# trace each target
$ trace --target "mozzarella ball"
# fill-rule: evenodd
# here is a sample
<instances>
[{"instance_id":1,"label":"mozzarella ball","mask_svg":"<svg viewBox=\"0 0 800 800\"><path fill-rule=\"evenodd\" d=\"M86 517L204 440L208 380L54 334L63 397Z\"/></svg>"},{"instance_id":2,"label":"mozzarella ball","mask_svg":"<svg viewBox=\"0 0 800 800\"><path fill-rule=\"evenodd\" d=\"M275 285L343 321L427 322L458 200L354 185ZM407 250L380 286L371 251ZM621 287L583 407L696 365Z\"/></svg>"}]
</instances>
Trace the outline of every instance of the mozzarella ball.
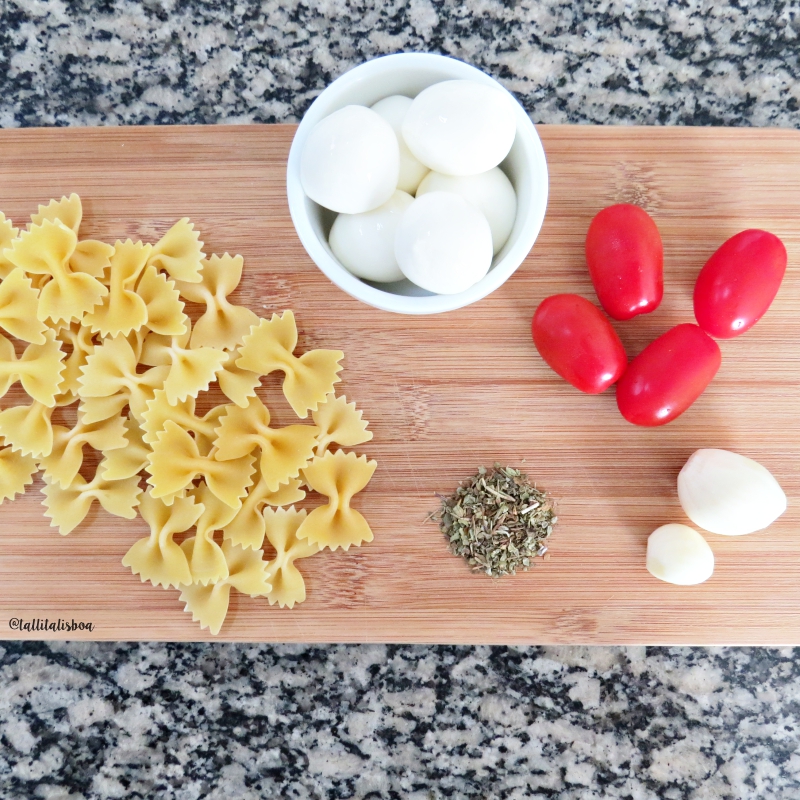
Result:
<instances>
[{"instance_id":1,"label":"mozzarella ball","mask_svg":"<svg viewBox=\"0 0 800 800\"><path fill-rule=\"evenodd\" d=\"M406 143L416 158L431 169L449 175L472 175L487 171L498 165L511 149L516 133L516 113L514 99L500 87L467 80L454 80L437 83L422 91L413 101L402 124L402 133Z\"/></svg>"},{"instance_id":2,"label":"mozzarella ball","mask_svg":"<svg viewBox=\"0 0 800 800\"><path fill-rule=\"evenodd\" d=\"M714 555L709 545L699 533L686 525L678 524L667 524L656 529L648 538L646 560L647 570L655 577L663 581L678 585L693 585L705 582L714 572Z\"/></svg>"},{"instance_id":3,"label":"mozzarella ball","mask_svg":"<svg viewBox=\"0 0 800 800\"><path fill-rule=\"evenodd\" d=\"M510 181L500 169L496 167L486 172L468 176L452 176L430 171L421 182L417 191L417 197L432 191L449 191L460 195L479 209L487 219L492 233L493 253L497 254L506 242L513 227L516 215L516 194Z\"/></svg>"},{"instance_id":4,"label":"mozzarella ball","mask_svg":"<svg viewBox=\"0 0 800 800\"><path fill-rule=\"evenodd\" d=\"M680 503L690 520L703 529L713 533L732 536L749 534L766 528L785 512L788 499L777 481L765 467L753 460L733 452L719 449L700 449L691 456L679 473L677 484Z\"/></svg>"},{"instance_id":5,"label":"mozzarella ball","mask_svg":"<svg viewBox=\"0 0 800 800\"><path fill-rule=\"evenodd\" d=\"M303 189L308 197L322 206L340 213L357 214L377 208L387 201L396 190L399 172L399 148L397 139L391 127L380 115L363 106L351 105L338 110L322 120L312 129L306 141L301 155L300 174Z\"/></svg>"},{"instance_id":6,"label":"mozzarella ball","mask_svg":"<svg viewBox=\"0 0 800 800\"><path fill-rule=\"evenodd\" d=\"M484 215L461 196L450 192L431 192L414 200L401 219L395 238L395 252L400 269L410 281L429 291L440 294L455 294L466 290L485 276L491 266L492 256L491 230Z\"/></svg>"},{"instance_id":7,"label":"mozzarella ball","mask_svg":"<svg viewBox=\"0 0 800 800\"><path fill-rule=\"evenodd\" d=\"M408 110L412 103L410 98L400 95L394 95L383 99L375 104L371 108L389 123L396 135L398 140L400 156L400 168L397 189L415 195L420 182L429 170L409 150L402 135L402 123Z\"/></svg>"},{"instance_id":8,"label":"mozzarella ball","mask_svg":"<svg viewBox=\"0 0 800 800\"><path fill-rule=\"evenodd\" d=\"M412 204L413 198L407 193L398 189L386 203L374 210L357 214L340 214L334 222L329 235L329 243L335 256L349 271L359 277L378 282L400 281L404 276L398 265L394 248L396 230L405 210Z\"/></svg>"}]
</instances>

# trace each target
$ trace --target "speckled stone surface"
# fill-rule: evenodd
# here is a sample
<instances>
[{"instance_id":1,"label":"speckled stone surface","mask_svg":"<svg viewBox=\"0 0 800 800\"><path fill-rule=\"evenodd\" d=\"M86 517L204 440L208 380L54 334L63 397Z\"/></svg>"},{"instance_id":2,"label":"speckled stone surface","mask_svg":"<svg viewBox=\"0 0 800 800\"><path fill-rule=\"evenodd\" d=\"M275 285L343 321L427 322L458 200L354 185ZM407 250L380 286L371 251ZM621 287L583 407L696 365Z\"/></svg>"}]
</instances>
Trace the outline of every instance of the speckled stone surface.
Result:
<instances>
[{"instance_id":1,"label":"speckled stone surface","mask_svg":"<svg viewBox=\"0 0 800 800\"><path fill-rule=\"evenodd\" d=\"M1 642L0 647L0 800L103 800L111 798L255 800L259 798L562 798L566 800L796 800L800 795L800 651L679 648L470 648L466 647L62 644ZM0 126L293 121L332 79L368 57L405 50L440 52L468 60L504 81L538 122L800 126L800 2L680 2L429 2L241 2L0 0Z\"/></svg>"}]
</instances>

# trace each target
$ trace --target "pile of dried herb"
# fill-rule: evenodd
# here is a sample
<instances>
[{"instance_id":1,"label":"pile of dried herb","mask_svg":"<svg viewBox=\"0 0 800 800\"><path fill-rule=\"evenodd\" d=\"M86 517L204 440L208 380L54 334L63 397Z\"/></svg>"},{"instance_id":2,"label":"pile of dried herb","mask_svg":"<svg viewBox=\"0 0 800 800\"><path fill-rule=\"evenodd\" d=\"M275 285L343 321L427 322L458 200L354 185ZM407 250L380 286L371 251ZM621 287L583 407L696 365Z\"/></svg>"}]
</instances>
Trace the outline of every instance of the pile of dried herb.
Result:
<instances>
[{"instance_id":1,"label":"pile of dried herb","mask_svg":"<svg viewBox=\"0 0 800 800\"><path fill-rule=\"evenodd\" d=\"M495 463L492 469L481 467L475 476L462 484L451 497L441 496L442 506L429 517L438 522L454 554L465 558L473 572L484 572L490 576L497 577L531 569L535 557L544 555L547 550L546 542L557 520L552 501L547 495L530 484L526 476L518 470Z\"/></svg>"}]
</instances>

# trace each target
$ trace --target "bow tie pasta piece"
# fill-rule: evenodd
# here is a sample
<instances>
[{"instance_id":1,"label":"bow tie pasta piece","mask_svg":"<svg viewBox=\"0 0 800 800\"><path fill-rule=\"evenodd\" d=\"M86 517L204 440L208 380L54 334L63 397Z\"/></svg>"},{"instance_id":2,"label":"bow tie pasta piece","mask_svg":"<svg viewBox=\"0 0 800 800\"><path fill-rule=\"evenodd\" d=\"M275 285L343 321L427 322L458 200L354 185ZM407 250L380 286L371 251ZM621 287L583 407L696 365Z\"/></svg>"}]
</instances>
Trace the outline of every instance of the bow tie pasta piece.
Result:
<instances>
[{"instance_id":1,"label":"bow tie pasta piece","mask_svg":"<svg viewBox=\"0 0 800 800\"><path fill-rule=\"evenodd\" d=\"M143 272L139 281L136 292L145 304L147 311L146 329L165 336L179 336L186 333L188 319L184 313L185 304L180 300L180 296L174 282L169 280L153 266L148 266Z\"/></svg>"},{"instance_id":2,"label":"bow tie pasta piece","mask_svg":"<svg viewBox=\"0 0 800 800\"><path fill-rule=\"evenodd\" d=\"M67 488L60 487L58 483L52 482L45 476L45 484L42 490L45 497L43 504L47 509L44 515L51 520L50 527L58 527L61 534L66 535L73 531L85 518L93 502L98 501L105 510L112 515L128 519L134 519L141 492L137 476L124 481L112 482L103 480L98 471L92 481L88 483L79 473Z\"/></svg>"},{"instance_id":3,"label":"bow tie pasta piece","mask_svg":"<svg viewBox=\"0 0 800 800\"><path fill-rule=\"evenodd\" d=\"M215 459L222 462L242 457L252 452L257 447L261 449L260 472L269 490L276 491L280 484L298 476L301 468L312 458L318 429L310 425L292 425L277 429L269 428L270 413L258 397L252 398L245 409L230 404L221 419L217 432Z\"/></svg>"},{"instance_id":4,"label":"bow tie pasta piece","mask_svg":"<svg viewBox=\"0 0 800 800\"><path fill-rule=\"evenodd\" d=\"M35 400L30 406L17 406L0 411L0 435L16 450L20 450L23 455L31 455L37 458L47 457L51 452L53 445L53 431L51 421L53 407L49 407Z\"/></svg>"},{"instance_id":5,"label":"bow tie pasta piece","mask_svg":"<svg viewBox=\"0 0 800 800\"><path fill-rule=\"evenodd\" d=\"M6 259L4 251L8 249L12 243L18 236L19 230L13 226L11 220L7 219L4 214L0 211L0 279L5 279L16 266Z\"/></svg>"},{"instance_id":6,"label":"bow tie pasta piece","mask_svg":"<svg viewBox=\"0 0 800 800\"><path fill-rule=\"evenodd\" d=\"M280 318L275 313L270 320L262 319L244 339L240 349L241 357L235 362L239 368L265 375L277 370L284 372L283 393L298 417L306 419L309 410L316 410L340 379L338 375L342 368L340 362L344 356L342 351L316 349L308 352L299 357L292 355L297 343L297 332L293 311L287 310Z\"/></svg>"},{"instance_id":7,"label":"bow tie pasta piece","mask_svg":"<svg viewBox=\"0 0 800 800\"><path fill-rule=\"evenodd\" d=\"M66 366L63 362L65 355L61 348L61 344L55 337L53 330L47 330L43 344L29 344L22 356L17 360L12 343L0 334L0 397L4 396L10 387L18 380L31 398L49 407L55 406L55 398Z\"/></svg>"},{"instance_id":8,"label":"bow tie pasta piece","mask_svg":"<svg viewBox=\"0 0 800 800\"><path fill-rule=\"evenodd\" d=\"M45 343L44 333L48 326L37 318L39 294L33 287L30 280L20 268L14 268L4 279L0 285L0 326L11 335L24 341L40 345Z\"/></svg>"},{"instance_id":9,"label":"bow tie pasta piece","mask_svg":"<svg viewBox=\"0 0 800 800\"><path fill-rule=\"evenodd\" d=\"M73 272L69 263L77 245L77 238L74 232L59 221L44 220L41 225L34 225L27 231L23 231L4 254L9 261L29 274L45 275L50 278L41 288L37 317L43 321L51 319L55 322L79 320L101 302L109 290L93 276L82 272Z\"/></svg>"},{"instance_id":10,"label":"bow tie pasta piece","mask_svg":"<svg viewBox=\"0 0 800 800\"><path fill-rule=\"evenodd\" d=\"M75 272L84 272L100 280L115 248L102 242L94 240L84 240L78 242L69 262L70 268ZM32 215L28 228L34 225L42 225L45 220L52 222L60 222L65 226L73 231L77 236L82 218L82 205L79 195L72 193L69 198L64 196L59 201L53 200L46 206L40 205L36 214Z\"/></svg>"},{"instance_id":11,"label":"bow tie pasta piece","mask_svg":"<svg viewBox=\"0 0 800 800\"><path fill-rule=\"evenodd\" d=\"M124 420L118 416L99 422L87 423L79 412L78 422L72 429L59 425L53 425L53 446L50 454L41 460L40 466L44 471L44 477L64 488L72 484L83 462L83 449L85 444L101 451L125 448L128 443L125 434Z\"/></svg>"},{"instance_id":12,"label":"bow tie pasta piece","mask_svg":"<svg viewBox=\"0 0 800 800\"><path fill-rule=\"evenodd\" d=\"M192 527L204 511L203 505L196 503L194 497L177 498L170 507L145 493L140 500L139 510L143 519L150 527L150 535L135 542L122 559L122 564L140 576L142 582L150 582L155 586L174 587L191 582L191 574L186 554L173 539L174 535Z\"/></svg>"},{"instance_id":13,"label":"bow tie pasta piece","mask_svg":"<svg viewBox=\"0 0 800 800\"><path fill-rule=\"evenodd\" d=\"M169 505L174 497L189 485L196 476L202 475L212 493L224 503L237 510L252 481L251 476L254 470L251 455L222 463L200 455L197 444L191 435L169 419L153 445L148 467L151 493L154 498L163 498L165 503Z\"/></svg>"},{"instance_id":14,"label":"bow tie pasta piece","mask_svg":"<svg viewBox=\"0 0 800 800\"><path fill-rule=\"evenodd\" d=\"M194 226L187 217L174 224L153 248L147 264L165 270L172 279L192 283L198 283L201 279L201 262L205 256L202 250L203 244L199 239L199 233L194 230Z\"/></svg>"},{"instance_id":15,"label":"bow tie pasta piece","mask_svg":"<svg viewBox=\"0 0 800 800\"><path fill-rule=\"evenodd\" d=\"M178 287L182 296L193 302L206 305L206 310L194 325L190 342L192 348L207 346L228 350L233 349L259 320L258 316L248 308L240 306L234 306L228 302L227 296L235 290L241 279L244 258L238 255L233 257L227 254L221 257L214 255L202 262L201 279L200 283L190 283L178 282Z\"/></svg>"},{"instance_id":16,"label":"bow tie pasta piece","mask_svg":"<svg viewBox=\"0 0 800 800\"><path fill-rule=\"evenodd\" d=\"M122 414L124 409L128 404L128 397L124 394L118 394L113 396L98 398L86 398L80 399L78 410L86 423L90 423L99 422Z\"/></svg>"},{"instance_id":17,"label":"bow tie pasta piece","mask_svg":"<svg viewBox=\"0 0 800 800\"><path fill-rule=\"evenodd\" d=\"M189 336L189 330L180 337L166 337L153 333L145 339L140 360L146 364L169 364L169 373L164 383L168 402L173 405L186 400L188 396L195 397L202 391L206 391L227 359L227 355L224 351L206 347L195 349L186 349Z\"/></svg>"},{"instance_id":18,"label":"bow tie pasta piece","mask_svg":"<svg viewBox=\"0 0 800 800\"><path fill-rule=\"evenodd\" d=\"M35 458L29 455L24 455L19 451L14 451L10 445L0 449L0 505L5 499L13 500L15 495L25 493L25 487L33 482L33 478L38 468Z\"/></svg>"},{"instance_id":19,"label":"bow tie pasta piece","mask_svg":"<svg viewBox=\"0 0 800 800\"><path fill-rule=\"evenodd\" d=\"M103 337L122 335L127 336L131 331L141 328L147 320L148 314L146 303L134 290L137 281L144 268L152 248L149 244L144 246L141 242L133 243L130 239L124 242L116 241L109 269L109 291L100 304L84 316L83 324L90 327L93 333L98 333Z\"/></svg>"},{"instance_id":20,"label":"bow tie pasta piece","mask_svg":"<svg viewBox=\"0 0 800 800\"><path fill-rule=\"evenodd\" d=\"M331 394L327 398L312 415L313 421L319 429L316 455L323 455L332 442L344 447L351 447L369 441L373 438L372 432L366 429L369 423L362 419L362 412L356 410L355 402L347 403L346 396L336 397Z\"/></svg>"},{"instance_id":21,"label":"bow tie pasta piece","mask_svg":"<svg viewBox=\"0 0 800 800\"><path fill-rule=\"evenodd\" d=\"M305 482L312 489L329 498L328 504L314 509L298 529L297 537L333 550L341 547L347 551L350 546L372 541L373 535L368 523L361 514L350 506L351 498L368 484L377 466L377 461L367 461L365 456L358 457L353 453L335 451L314 459L303 471Z\"/></svg>"},{"instance_id":22,"label":"bow tie pasta piece","mask_svg":"<svg viewBox=\"0 0 800 800\"><path fill-rule=\"evenodd\" d=\"M248 493L235 517L223 529L223 535L233 543L247 548L258 549L262 547L265 534L265 525L262 511L266 505L283 506L299 502L305 498L306 494L301 487L301 479L294 479L280 485L276 491L269 491L263 476L259 474L259 479Z\"/></svg>"},{"instance_id":23,"label":"bow tie pasta piece","mask_svg":"<svg viewBox=\"0 0 800 800\"><path fill-rule=\"evenodd\" d=\"M192 613L192 619L215 635L219 632L227 614L231 588L254 597L268 595L271 590L262 551L240 548L227 541L223 541L222 548L228 566L229 574L227 578L216 583L206 585L196 584L181 586L180 600L185 604L185 610ZM182 546L186 550L190 549L185 541Z\"/></svg>"},{"instance_id":24,"label":"bow tie pasta piece","mask_svg":"<svg viewBox=\"0 0 800 800\"><path fill-rule=\"evenodd\" d=\"M306 540L297 538L297 531L306 518L306 511L297 511L292 507L288 509L265 509L263 515L265 523L266 537L277 553L267 564L267 575L273 589L266 596L270 605L278 604L281 608L286 607L291 608L307 599L304 579L294 562L320 552L321 547Z\"/></svg>"},{"instance_id":25,"label":"bow tie pasta piece","mask_svg":"<svg viewBox=\"0 0 800 800\"><path fill-rule=\"evenodd\" d=\"M142 439L142 429L135 421L128 419L124 424L125 434L124 432L125 446L117 448L109 448L99 447L104 456L99 468L101 474L104 480L111 481L123 480L136 475L147 466L150 448Z\"/></svg>"},{"instance_id":26,"label":"bow tie pasta piece","mask_svg":"<svg viewBox=\"0 0 800 800\"><path fill-rule=\"evenodd\" d=\"M84 412L89 420L102 419L104 412L111 409L123 398L122 406L115 409L117 414L127 402L133 416L140 421L147 409L147 403L154 398L155 390L162 387L169 373L169 366L155 367L143 373L137 373L138 360L130 343L124 336L117 336L98 345L87 359L79 381L79 395L82 399L118 397L116 401L109 400L105 403L84 403Z\"/></svg>"},{"instance_id":27,"label":"bow tie pasta piece","mask_svg":"<svg viewBox=\"0 0 800 800\"><path fill-rule=\"evenodd\" d=\"M173 405L169 403L165 389L160 389L155 391L153 399L147 403L147 410L143 415L142 422L143 438L144 442L150 445L154 444L157 440L159 433L164 430L164 423L170 419L184 429L200 435L207 439L212 440L216 438L215 428L217 424L219 413L216 408L211 410L205 417L201 418L194 415L195 405L195 400L192 396Z\"/></svg>"},{"instance_id":28,"label":"bow tie pasta piece","mask_svg":"<svg viewBox=\"0 0 800 800\"><path fill-rule=\"evenodd\" d=\"M251 398L256 396L256 389L260 383L260 374L239 368L235 363L239 356L238 348L228 353L228 358L223 367L217 374L219 386L224 395L239 407L246 408Z\"/></svg>"},{"instance_id":29,"label":"bow tie pasta piece","mask_svg":"<svg viewBox=\"0 0 800 800\"><path fill-rule=\"evenodd\" d=\"M191 575L191 582L203 584L215 583L228 577L228 568L223 551L213 538L215 531L222 530L238 512L221 501L213 494L205 483L201 483L189 493L205 508L197 523L197 529L195 537L186 540L184 550L188 558Z\"/></svg>"}]
</instances>

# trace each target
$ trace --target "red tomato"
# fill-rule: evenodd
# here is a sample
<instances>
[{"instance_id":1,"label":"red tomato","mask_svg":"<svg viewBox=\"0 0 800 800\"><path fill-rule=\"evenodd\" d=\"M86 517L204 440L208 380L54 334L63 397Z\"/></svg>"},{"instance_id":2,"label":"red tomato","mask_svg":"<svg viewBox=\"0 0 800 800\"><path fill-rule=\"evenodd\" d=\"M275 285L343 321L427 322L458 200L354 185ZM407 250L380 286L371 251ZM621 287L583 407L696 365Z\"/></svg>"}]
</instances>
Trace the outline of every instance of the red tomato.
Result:
<instances>
[{"instance_id":1,"label":"red tomato","mask_svg":"<svg viewBox=\"0 0 800 800\"><path fill-rule=\"evenodd\" d=\"M750 329L766 312L777 294L787 266L787 252L780 239L767 231L752 229L743 231L730 238L714 253L701 270L694 289L694 310L697 321L706 332L718 338L732 338Z\"/></svg>"},{"instance_id":2,"label":"red tomato","mask_svg":"<svg viewBox=\"0 0 800 800\"><path fill-rule=\"evenodd\" d=\"M620 378L627 365L627 357L621 342L614 329L599 309L583 297L570 294L549 296L538 306L532 321L532 333L535 346L547 364L558 374L579 390L591 394L601 393Z\"/></svg>"},{"instance_id":3,"label":"red tomato","mask_svg":"<svg viewBox=\"0 0 800 800\"><path fill-rule=\"evenodd\" d=\"M661 238L655 223L645 211L637 206L628 204L619 204L602 209L592 220L586 238L585 249L590 275L600 302L605 311L615 320L627 320L639 314L651 312L657 308L663 298L663 248Z\"/></svg>"},{"instance_id":4,"label":"red tomato","mask_svg":"<svg viewBox=\"0 0 800 800\"><path fill-rule=\"evenodd\" d=\"M721 354L718 344L696 325L687 323L672 328L650 344L632 360L617 386L617 402L620 412L629 422L644 426L658 426L670 422L689 408L708 386L721 365Z\"/></svg>"}]
</instances>

